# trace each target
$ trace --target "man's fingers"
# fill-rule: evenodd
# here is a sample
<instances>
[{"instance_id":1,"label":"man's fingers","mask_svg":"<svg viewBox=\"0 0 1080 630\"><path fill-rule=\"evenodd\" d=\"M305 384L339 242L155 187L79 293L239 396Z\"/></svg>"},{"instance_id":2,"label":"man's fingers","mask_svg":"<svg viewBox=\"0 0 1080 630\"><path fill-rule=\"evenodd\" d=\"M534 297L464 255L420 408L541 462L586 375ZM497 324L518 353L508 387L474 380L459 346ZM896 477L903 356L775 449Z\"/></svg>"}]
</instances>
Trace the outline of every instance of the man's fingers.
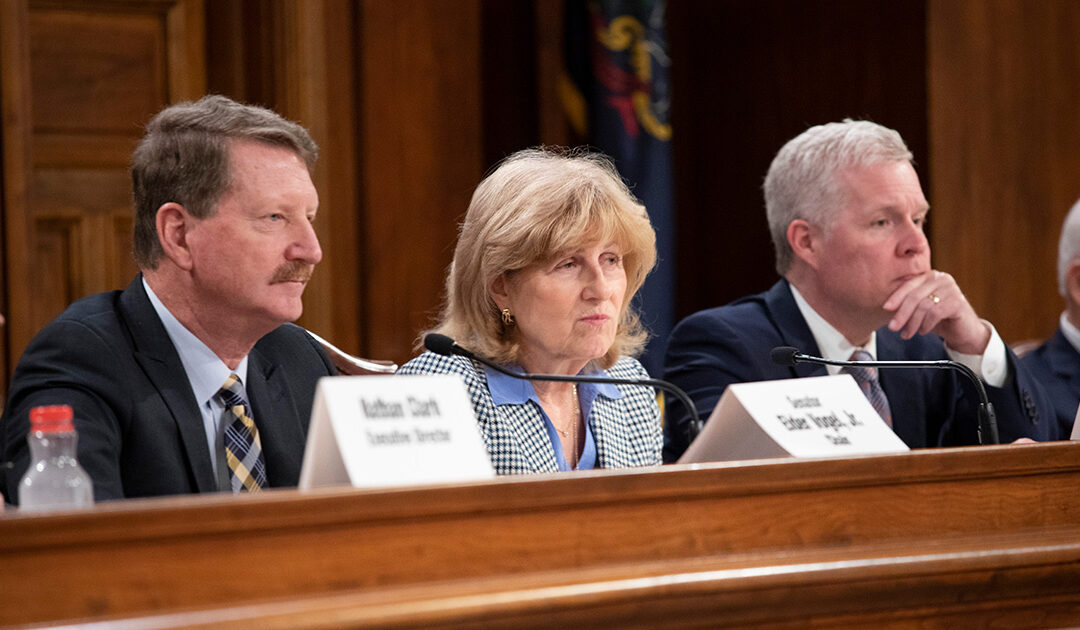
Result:
<instances>
[{"instance_id":1,"label":"man's fingers","mask_svg":"<svg viewBox=\"0 0 1080 630\"><path fill-rule=\"evenodd\" d=\"M916 303L911 314L904 323L901 335L903 339L909 339L916 334L925 334L933 329L943 318L942 305L927 298L912 300Z\"/></svg>"}]
</instances>

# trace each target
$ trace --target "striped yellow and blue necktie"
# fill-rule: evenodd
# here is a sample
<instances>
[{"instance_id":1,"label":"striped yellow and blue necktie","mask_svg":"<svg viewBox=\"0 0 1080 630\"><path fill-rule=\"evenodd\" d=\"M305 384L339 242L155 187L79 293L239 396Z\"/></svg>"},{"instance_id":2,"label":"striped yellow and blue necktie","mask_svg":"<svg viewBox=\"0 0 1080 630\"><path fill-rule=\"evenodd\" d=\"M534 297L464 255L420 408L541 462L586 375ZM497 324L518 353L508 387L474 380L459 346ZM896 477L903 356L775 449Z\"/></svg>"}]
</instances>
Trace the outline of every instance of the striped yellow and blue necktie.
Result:
<instances>
[{"instance_id":1,"label":"striped yellow and blue necktie","mask_svg":"<svg viewBox=\"0 0 1080 630\"><path fill-rule=\"evenodd\" d=\"M233 492L258 492L266 485L267 481L265 462L262 453L260 437L249 407L245 399L243 387L237 374L231 374L217 394L225 407L224 421L225 425L224 438L226 458L230 472L230 480Z\"/></svg>"}]
</instances>

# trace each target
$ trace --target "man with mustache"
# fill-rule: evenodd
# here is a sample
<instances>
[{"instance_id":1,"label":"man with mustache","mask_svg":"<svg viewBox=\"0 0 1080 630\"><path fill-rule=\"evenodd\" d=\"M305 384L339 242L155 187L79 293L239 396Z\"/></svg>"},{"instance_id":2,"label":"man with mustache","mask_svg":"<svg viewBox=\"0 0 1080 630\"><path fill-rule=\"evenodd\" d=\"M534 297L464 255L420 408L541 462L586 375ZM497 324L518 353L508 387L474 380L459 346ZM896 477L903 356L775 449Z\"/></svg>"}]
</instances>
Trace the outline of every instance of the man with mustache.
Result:
<instances>
[{"instance_id":1,"label":"man with mustache","mask_svg":"<svg viewBox=\"0 0 1080 630\"><path fill-rule=\"evenodd\" d=\"M297 484L317 379L336 372L323 350L303 329L288 323L302 315L302 292L322 254L313 226L319 200L309 174L317 158L317 147L306 130L266 109L239 104L219 95L167 107L152 119L132 159L135 210L134 255L141 272L125 290L94 295L76 302L37 335L20 358L0 425L4 458L15 464L5 484L8 499L16 502L18 480L29 464L26 438L31 407L64 403L74 409L79 461L92 478L96 500L216 491L245 492Z\"/></svg>"},{"instance_id":2,"label":"man with mustache","mask_svg":"<svg viewBox=\"0 0 1080 630\"><path fill-rule=\"evenodd\" d=\"M1049 405L988 322L980 320L951 275L932 269L925 227L929 207L912 164L912 155L897 132L871 122L846 120L810 128L786 144L774 158L764 184L767 216L781 279L767 292L689 316L673 330L665 361L665 378L687 390L703 418L710 414L729 383L824 375L841 370L810 364L783 366L772 363L769 351L776 346L793 346L805 353L835 360L936 360L950 358L966 364L986 381L1003 443L1021 438L1050 439L1057 437L1053 415L1038 413ZM930 369L872 370L860 386L881 416L910 448L977 444L977 398L973 385L953 371ZM687 417L676 402L668 407L664 460L673 461L687 448Z\"/></svg>"}]
</instances>

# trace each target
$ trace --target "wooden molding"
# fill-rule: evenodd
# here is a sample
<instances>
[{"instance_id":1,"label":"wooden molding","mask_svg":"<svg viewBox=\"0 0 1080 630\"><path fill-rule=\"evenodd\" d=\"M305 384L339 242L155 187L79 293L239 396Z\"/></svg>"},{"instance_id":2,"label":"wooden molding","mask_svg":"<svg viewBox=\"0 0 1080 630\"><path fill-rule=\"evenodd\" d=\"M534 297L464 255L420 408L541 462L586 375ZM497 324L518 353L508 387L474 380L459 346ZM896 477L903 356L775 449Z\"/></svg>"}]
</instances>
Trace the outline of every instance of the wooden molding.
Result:
<instances>
[{"instance_id":1,"label":"wooden molding","mask_svg":"<svg viewBox=\"0 0 1080 630\"><path fill-rule=\"evenodd\" d=\"M0 608L0 623L142 615L194 607L209 609L343 595L370 594L365 603L406 596L410 587L425 587L420 599L477 589L514 598L512 585L554 587L578 584L570 592L579 594L611 580L659 579L647 596L663 598L723 592L729 582L746 591L745 607L759 579L783 579L794 572L808 595L823 574L839 586L854 577L871 580L864 592L884 591L891 570L925 601L954 578L961 584L975 583L998 572L1031 582L1042 558L1061 553L1045 570L1057 577L1076 573L1080 548L1067 542L1080 518L1080 496L1073 490L1080 481L1080 443L1045 444L922 450L898 455L832 460L779 460L506 478L483 483L382 490L329 489L307 493L280 490L242 497L211 495L102 504L90 512L37 517L15 514L0 517L1 594L26 605ZM238 563L267 568L256 583L229 568ZM979 548L996 558L980 570ZM625 599L633 591L625 582L612 597ZM843 599L836 585L832 601Z\"/></svg>"}]
</instances>

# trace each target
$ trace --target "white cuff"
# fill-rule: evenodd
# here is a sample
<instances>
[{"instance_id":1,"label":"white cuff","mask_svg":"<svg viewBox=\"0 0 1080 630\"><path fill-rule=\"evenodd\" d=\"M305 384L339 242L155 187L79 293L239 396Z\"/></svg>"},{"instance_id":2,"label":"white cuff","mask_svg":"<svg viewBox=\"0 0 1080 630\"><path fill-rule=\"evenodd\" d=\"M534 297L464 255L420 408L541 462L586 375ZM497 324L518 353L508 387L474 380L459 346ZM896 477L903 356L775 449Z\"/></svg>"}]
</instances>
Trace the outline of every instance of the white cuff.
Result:
<instances>
[{"instance_id":1,"label":"white cuff","mask_svg":"<svg viewBox=\"0 0 1080 630\"><path fill-rule=\"evenodd\" d=\"M961 353L949 348L946 343L945 349L948 355L952 360L959 362L970 368L991 387L1002 387L1006 382L1008 375L1008 364L1005 344L992 324L986 320L980 320L990 329L991 336L985 351L982 355Z\"/></svg>"}]
</instances>

